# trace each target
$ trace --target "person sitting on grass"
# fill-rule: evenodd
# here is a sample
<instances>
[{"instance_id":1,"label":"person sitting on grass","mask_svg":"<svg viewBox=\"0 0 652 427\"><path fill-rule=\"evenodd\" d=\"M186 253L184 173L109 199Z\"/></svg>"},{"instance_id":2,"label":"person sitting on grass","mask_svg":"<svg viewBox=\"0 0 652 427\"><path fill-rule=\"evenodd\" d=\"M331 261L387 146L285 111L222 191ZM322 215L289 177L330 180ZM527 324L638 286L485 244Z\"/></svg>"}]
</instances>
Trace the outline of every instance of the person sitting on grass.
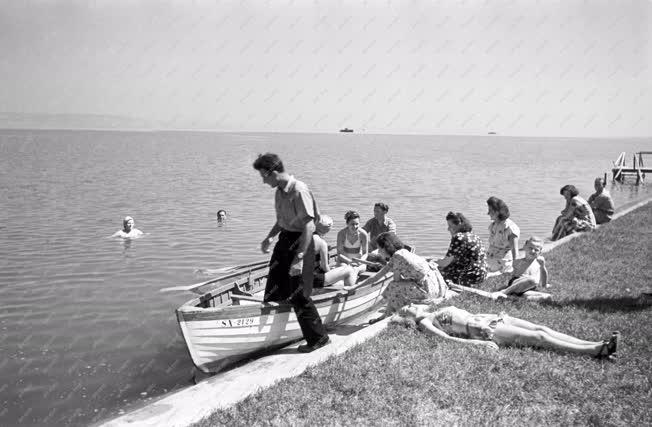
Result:
<instances>
[{"instance_id":1,"label":"person sitting on grass","mask_svg":"<svg viewBox=\"0 0 652 427\"><path fill-rule=\"evenodd\" d=\"M549 288L548 277L548 273L545 264L545 258L540 255L543 249L543 239L532 235L525 243L524 248L525 256L514 261L512 276L504 288L496 292L492 293L492 298L506 297L510 295L514 295L518 296L522 295L527 291L535 290L538 287L545 288Z\"/></svg>"},{"instance_id":2,"label":"person sitting on grass","mask_svg":"<svg viewBox=\"0 0 652 427\"><path fill-rule=\"evenodd\" d=\"M469 286L478 285L486 279L487 273L486 257L484 247L481 239L472 232L472 225L462 213L449 212L446 216L446 220L448 224L448 230L451 235L451 241L445 257L435 261L440 270L443 277L446 281L465 286Z\"/></svg>"},{"instance_id":3,"label":"person sitting on grass","mask_svg":"<svg viewBox=\"0 0 652 427\"><path fill-rule=\"evenodd\" d=\"M357 270L350 265L344 264L335 268L331 268L329 264L329 254L328 245L323 236L331 230L333 223L332 218L326 215L320 215L319 219L316 223L315 228L315 232L313 235L313 241L315 257L313 285L313 288L322 288L330 285L342 279L345 286L350 286L354 285L357 279Z\"/></svg>"},{"instance_id":4,"label":"person sitting on grass","mask_svg":"<svg viewBox=\"0 0 652 427\"><path fill-rule=\"evenodd\" d=\"M496 349L500 346L515 346L541 348L564 352L584 354L600 358L615 359L621 333L615 331L608 340L600 341L586 341L558 332L547 327L501 313L497 314L473 314L453 306L439 308L428 304L411 304L401 308L398 316L394 316L392 320L398 323L410 324L414 322L426 333L449 340Z\"/></svg>"},{"instance_id":5,"label":"person sitting on grass","mask_svg":"<svg viewBox=\"0 0 652 427\"><path fill-rule=\"evenodd\" d=\"M595 193L591 195L587 201L591 207L595 216L596 224L602 224L610 222L615 211L614 203L609 192L604 189L604 181L600 176L594 179L594 187L596 191Z\"/></svg>"},{"instance_id":6,"label":"person sitting on grass","mask_svg":"<svg viewBox=\"0 0 652 427\"><path fill-rule=\"evenodd\" d=\"M509 273L513 270L513 260L518 258L518 241L520 234L520 229L510 218L510 212L506 203L502 200L493 196L487 199L488 213L492 221L489 227L489 244L487 249L486 258L487 266L489 272L498 274Z\"/></svg>"},{"instance_id":7,"label":"person sitting on grass","mask_svg":"<svg viewBox=\"0 0 652 427\"><path fill-rule=\"evenodd\" d=\"M560 193L566 200L566 206L557 219L553 228L552 240L555 241L576 232L592 231L596 225L596 221L592 209L586 200L579 196L579 192L575 186L571 185L565 185L560 189Z\"/></svg>"},{"instance_id":8,"label":"person sitting on grass","mask_svg":"<svg viewBox=\"0 0 652 427\"><path fill-rule=\"evenodd\" d=\"M386 308L383 316L373 319L368 323L374 323L388 316L402 307L412 302L430 302L435 299L445 297L448 289L446 283L437 269L433 269L424 258L409 251L395 234L391 232L380 233L377 240L379 255L389 261L373 276L368 278L352 287L345 287L345 289L350 290L376 282L388 273L393 272L393 279L387 286L382 295L386 302Z\"/></svg>"}]
</instances>

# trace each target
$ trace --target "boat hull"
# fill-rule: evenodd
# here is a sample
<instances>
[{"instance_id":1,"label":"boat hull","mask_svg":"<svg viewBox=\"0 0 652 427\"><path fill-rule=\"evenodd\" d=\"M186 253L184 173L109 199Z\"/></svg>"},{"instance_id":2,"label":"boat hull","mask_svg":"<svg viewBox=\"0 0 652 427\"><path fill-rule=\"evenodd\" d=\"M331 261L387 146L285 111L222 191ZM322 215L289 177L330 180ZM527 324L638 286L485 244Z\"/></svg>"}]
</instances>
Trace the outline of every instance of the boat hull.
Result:
<instances>
[{"instance_id":1,"label":"boat hull","mask_svg":"<svg viewBox=\"0 0 652 427\"><path fill-rule=\"evenodd\" d=\"M193 362L203 372L214 373L233 363L302 339L301 329L291 305L287 304L259 304L233 305L203 308L196 304L197 300L193 300L177 309L177 318ZM312 297L321 318L327 328L352 320L378 307L381 303L381 293L385 286L391 279L391 275L387 275L381 280L352 292L336 290Z\"/></svg>"}]
</instances>

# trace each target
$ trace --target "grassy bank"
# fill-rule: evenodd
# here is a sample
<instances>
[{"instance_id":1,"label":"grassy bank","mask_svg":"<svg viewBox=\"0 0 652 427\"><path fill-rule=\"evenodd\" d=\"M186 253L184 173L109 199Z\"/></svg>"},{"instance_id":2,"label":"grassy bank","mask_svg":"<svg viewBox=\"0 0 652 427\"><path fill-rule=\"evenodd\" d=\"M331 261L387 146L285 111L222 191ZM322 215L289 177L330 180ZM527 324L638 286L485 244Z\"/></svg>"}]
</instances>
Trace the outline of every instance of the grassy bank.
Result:
<instances>
[{"instance_id":1,"label":"grassy bank","mask_svg":"<svg viewBox=\"0 0 652 427\"><path fill-rule=\"evenodd\" d=\"M639 298L640 291L652 287L650 248L652 240L652 203L647 205L581 238L575 239L546 254L554 298L552 302L492 301L472 295L462 295L450 303L473 312L497 313L501 311L545 325L580 338L595 340L607 338L612 330L621 330L623 341L617 362L602 361L582 356L527 349L503 348L496 352L426 336L418 331L394 325L371 340L302 374L256 394L227 410L217 412L197 425L373 425L450 424L469 425L502 424L552 425L648 425L652 419L652 302ZM495 278L485 285L489 288L502 278Z\"/></svg>"}]
</instances>

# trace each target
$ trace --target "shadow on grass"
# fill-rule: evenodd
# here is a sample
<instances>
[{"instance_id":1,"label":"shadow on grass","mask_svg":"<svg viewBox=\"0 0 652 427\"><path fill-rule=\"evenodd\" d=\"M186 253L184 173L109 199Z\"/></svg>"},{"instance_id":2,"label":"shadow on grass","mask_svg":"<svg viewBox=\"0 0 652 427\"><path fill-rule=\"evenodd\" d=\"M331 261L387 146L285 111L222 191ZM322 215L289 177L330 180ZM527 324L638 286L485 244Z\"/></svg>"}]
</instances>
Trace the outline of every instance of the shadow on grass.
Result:
<instances>
[{"instance_id":1,"label":"shadow on grass","mask_svg":"<svg viewBox=\"0 0 652 427\"><path fill-rule=\"evenodd\" d=\"M541 305L558 308L573 306L589 310L607 313L640 311L652 307L652 298L642 296L640 297L600 297L588 299L574 299L557 301L553 300L548 300L540 301Z\"/></svg>"}]
</instances>

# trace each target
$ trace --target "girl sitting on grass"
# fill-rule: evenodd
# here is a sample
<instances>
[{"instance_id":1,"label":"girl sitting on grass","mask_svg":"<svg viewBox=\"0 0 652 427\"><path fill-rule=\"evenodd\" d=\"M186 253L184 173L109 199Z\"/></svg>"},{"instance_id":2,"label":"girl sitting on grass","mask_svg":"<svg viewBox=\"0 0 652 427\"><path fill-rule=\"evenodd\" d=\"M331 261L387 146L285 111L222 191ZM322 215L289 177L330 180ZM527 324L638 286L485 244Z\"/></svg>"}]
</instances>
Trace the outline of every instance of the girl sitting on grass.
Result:
<instances>
[{"instance_id":1,"label":"girl sitting on grass","mask_svg":"<svg viewBox=\"0 0 652 427\"><path fill-rule=\"evenodd\" d=\"M393 320L400 323L407 323L416 322L424 332L449 340L482 346L497 350L499 346L514 346L544 348L557 351L584 354L600 358L615 359L621 333L614 331L610 339L602 341L585 341L553 330L549 328L504 314L473 314L453 306L438 308L432 305L416 304L411 304L400 309L399 316L394 316Z\"/></svg>"},{"instance_id":2,"label":"girl sitting on grass","mask_svg":"<svg viewBox=\"0 0 652 427\"><path fill-rule=\"evenodd\" d=\"M525 257L514 260L512 277L504 288L496 292L492 293L492 298L506 297L509 295L514 295L518 296L523 295L524 292L536 289L538 287L548 288L548 273L545 265L545 261L544 257L540 255L543 248L543 239L532 235L525 243L524 247Z\"/></svg>"},{"instance_id":3,"label":"girl sitting on grass","mask_svg":"<svg viewBox=\"0 0 652 427\"><path fill-rule=\"evenodd\" d=\"M368 323L374 323L397 311L402 307L412 302L430 302L436 299L445 297L448 289L446 283L437 269L433 269L424 258L409 251L395 234L391 232L384 232L377 237L378 253L384 259L388 259L387 264L373 276L351 287L344 288L350 290L376 282L388 273L393 271L393 279L387 286L382 295L387 304L383 316L373 319Z\"/></svg>"}]
</instances>

